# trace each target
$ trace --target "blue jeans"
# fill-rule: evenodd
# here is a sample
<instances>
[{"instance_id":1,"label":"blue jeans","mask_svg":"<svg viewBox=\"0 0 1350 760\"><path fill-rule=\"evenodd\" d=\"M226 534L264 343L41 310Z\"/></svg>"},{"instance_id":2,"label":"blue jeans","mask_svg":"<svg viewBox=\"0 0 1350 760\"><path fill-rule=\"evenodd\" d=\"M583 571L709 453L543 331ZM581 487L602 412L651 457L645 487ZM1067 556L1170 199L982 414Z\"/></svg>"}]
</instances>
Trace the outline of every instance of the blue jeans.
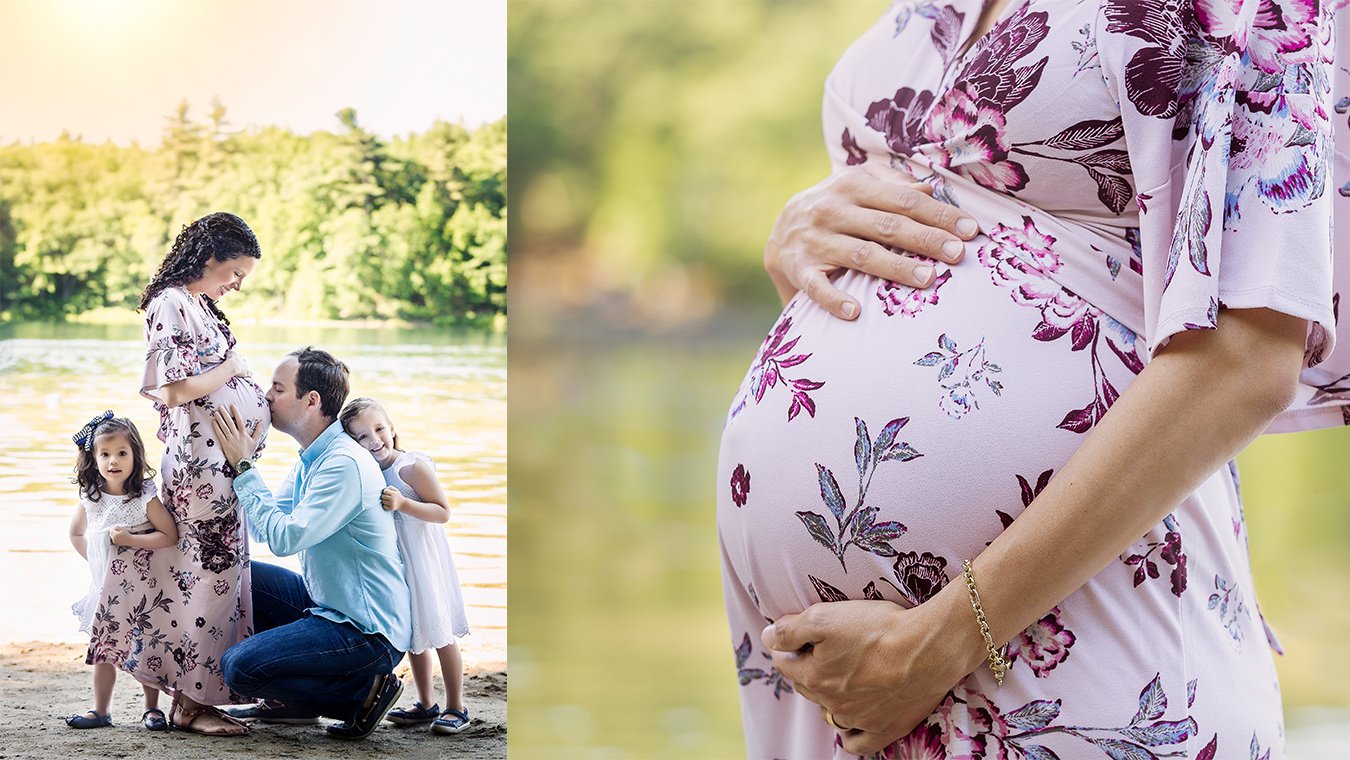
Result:
<instances>
[{"instance_id":1,"label":"blue jeans","mask_svg":"<svg viewBox=\"0 0 1350 760\"><path fill-rule=\"evenodd\" d=\"M404 655L378 634L365 634L349 623L338 623L309 614L306 609L315 606L299 575L284 568L254 561L251 566L255 634L226 650L221 663L226 684L238 694L278 700L292 707L312 710L323 716L344 721L351 720L367 697L376 677L390 673Z\"/></svg>"}]
</instances>

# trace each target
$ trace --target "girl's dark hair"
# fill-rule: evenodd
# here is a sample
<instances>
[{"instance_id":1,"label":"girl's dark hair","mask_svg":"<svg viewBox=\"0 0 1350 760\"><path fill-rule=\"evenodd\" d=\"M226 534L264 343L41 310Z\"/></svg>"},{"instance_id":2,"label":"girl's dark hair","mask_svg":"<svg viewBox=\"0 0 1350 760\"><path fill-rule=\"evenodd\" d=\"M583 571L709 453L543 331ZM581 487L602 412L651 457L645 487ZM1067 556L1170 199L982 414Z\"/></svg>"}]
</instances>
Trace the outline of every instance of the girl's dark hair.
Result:
<instances>
[{"instance_id":1,"label":"girl's dark hair","mask_svg":"<svg viewBox=\"0 0 1350 760\"><path fill-rule=\"evenodd\" d=\"M168 287L185 285L204 276L206 262L213 257L219 263L243 256L261 258L260 248L255 235L243 220L236 215L224 212L215 212L187 224L178 235L154 276L144 290L138 310L144 310L153 298ZM226 324L230 323L214 300L206 296L207 307Z\"/></svg>"},{"instance_id":2,"label":"girl's dark hair","mask_svg":"<svg viewBox=\"0 0 1350 760\"><path fill-rule=\"evenodd\" d=\"M101 489L105 482L99 470L95 454L98 437L112 435L127 435L132 452L131 473L126 480L125 489L127 495L138 498L143 495L144 481L155 477L155 470L149 467L146 461L144 446L137 429L130 419L123 417L113 417L100 423L93 432L94 443L88 451L80 447L76 465L74 469L75 476L71 482L79 486L82 496L91 501L98 502L102 494Z\"/></svg>"},{"instance_id":3,"label":"girl's dark hair","mask_svg":"<svg viewBox=\"0 0 1350 760\"><path fill-rule=\"evenodd\" d=\"M392 423L387 412L379 402L367 397L352 399L341 411L339 419L345 432L351 434L350 425L360 414L372 410L378 411L385 416L392 429ZM393 435L393 448L401 450L397 433Z\"/></svg>"}]
</instances>

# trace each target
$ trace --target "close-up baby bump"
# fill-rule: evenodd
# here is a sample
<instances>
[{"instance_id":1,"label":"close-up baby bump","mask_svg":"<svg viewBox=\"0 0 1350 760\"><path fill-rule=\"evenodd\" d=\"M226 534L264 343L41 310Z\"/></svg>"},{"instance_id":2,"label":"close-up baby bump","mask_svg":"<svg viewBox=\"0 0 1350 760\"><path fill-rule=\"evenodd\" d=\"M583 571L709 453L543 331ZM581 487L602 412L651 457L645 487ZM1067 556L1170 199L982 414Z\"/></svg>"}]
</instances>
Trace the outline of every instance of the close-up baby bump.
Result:
<instances>
[{"instance_id":1,"label":"close-up baby bump","mask_svg":"<svg viewBox=\"0 0 1350 760\"><path fill-rule=\"evenodd\" d=\"M936 283L921 291L857 273L844 274L835 284L863 303L863 314L853 322L839 320L800 295L788 305L760 347L733 404L723 436L719 470L719 524L731 563L770 618L822 600L846 598L885 598L912 604L928 598L1004 528L1063 464L1137 370L1132 333L1039 273L971 252L960 266L939 265Z\"/></svg>"}]
</instances>

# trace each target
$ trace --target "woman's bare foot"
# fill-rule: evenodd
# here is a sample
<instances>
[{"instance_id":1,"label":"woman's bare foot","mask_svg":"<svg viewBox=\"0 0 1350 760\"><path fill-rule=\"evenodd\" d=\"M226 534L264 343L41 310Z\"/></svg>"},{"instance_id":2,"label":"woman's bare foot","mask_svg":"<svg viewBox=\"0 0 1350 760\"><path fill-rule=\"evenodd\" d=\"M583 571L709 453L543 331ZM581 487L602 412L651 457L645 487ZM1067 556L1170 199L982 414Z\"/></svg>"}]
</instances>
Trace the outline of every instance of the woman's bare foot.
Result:
<instances>
[{"instance_id":1,"label":"woman's bare foot","mask_svg":"<svg viewBox=\"0 0 1350 760\"><path fill-rule=\"evenodd\" d=\"M170 722L176 728L193 733L212 736L241 736L249 733L249 728L237 720L225 715L214 707L203 705L187 697L179 694L171 707Z\"/></svg>"}]
</instances>

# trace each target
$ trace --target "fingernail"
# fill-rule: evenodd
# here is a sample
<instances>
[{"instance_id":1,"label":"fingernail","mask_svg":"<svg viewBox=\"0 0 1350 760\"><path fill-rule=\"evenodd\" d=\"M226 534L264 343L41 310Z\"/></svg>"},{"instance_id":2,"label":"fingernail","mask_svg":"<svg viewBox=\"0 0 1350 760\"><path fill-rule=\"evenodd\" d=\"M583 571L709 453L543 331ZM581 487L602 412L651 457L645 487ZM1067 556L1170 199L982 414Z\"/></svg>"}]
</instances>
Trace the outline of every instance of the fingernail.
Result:
<instances>
[{"instance_id":1,"label":"fingernail","mask_svg":"<svg viewBox=\"0 0 1350 760\"><path fill-rule=\"evenodd\" d=\"M847 319L851 319L855 316L857 309L856 305L851 302L845 302L840 309L842 316Z\"/></svg>"},{"instance_id":2,"label":"fingernail","mask_svg":"<svg viewBox=\"0 0 1350 760\"><path fill-rule=\"evenodd\" d=\"M933 273L933 267L929 266L919 266L914 271L914 275L918 283L923 284L927 284Z\"/></svg>"},{"instance_id":3,"label":"fingernail","mask_svg":"<svg viewBox=\"0 0 1350 760\"><path fill-rule=\"evenodd\" d=\"M944 252L949 259L955 260L964 251L964 245L958 241L946 241L942 247Z\"/></svg>"},{"instance_id":4,"label":"fingernail","mask_svg":"<svg viewBox=\"0 0 1350 760\"><path fill-rule=\"evenodd\" d=\"M974 219L968 218L963 218L956 225L958 234L967 237L975 235L978 231L978 226Z\"/></svg>"},{"instance_id":5,"label":"fingernail","mask_svg":"<svg viewBox=\"0 0 1350 760\"><path fill-rule=\"evenodd\" d=\"M774 634L775 623L769 623L761 632L761 642L765 647L772 648L774 642L776 638Z\"/></svg>"}]
</instances>

